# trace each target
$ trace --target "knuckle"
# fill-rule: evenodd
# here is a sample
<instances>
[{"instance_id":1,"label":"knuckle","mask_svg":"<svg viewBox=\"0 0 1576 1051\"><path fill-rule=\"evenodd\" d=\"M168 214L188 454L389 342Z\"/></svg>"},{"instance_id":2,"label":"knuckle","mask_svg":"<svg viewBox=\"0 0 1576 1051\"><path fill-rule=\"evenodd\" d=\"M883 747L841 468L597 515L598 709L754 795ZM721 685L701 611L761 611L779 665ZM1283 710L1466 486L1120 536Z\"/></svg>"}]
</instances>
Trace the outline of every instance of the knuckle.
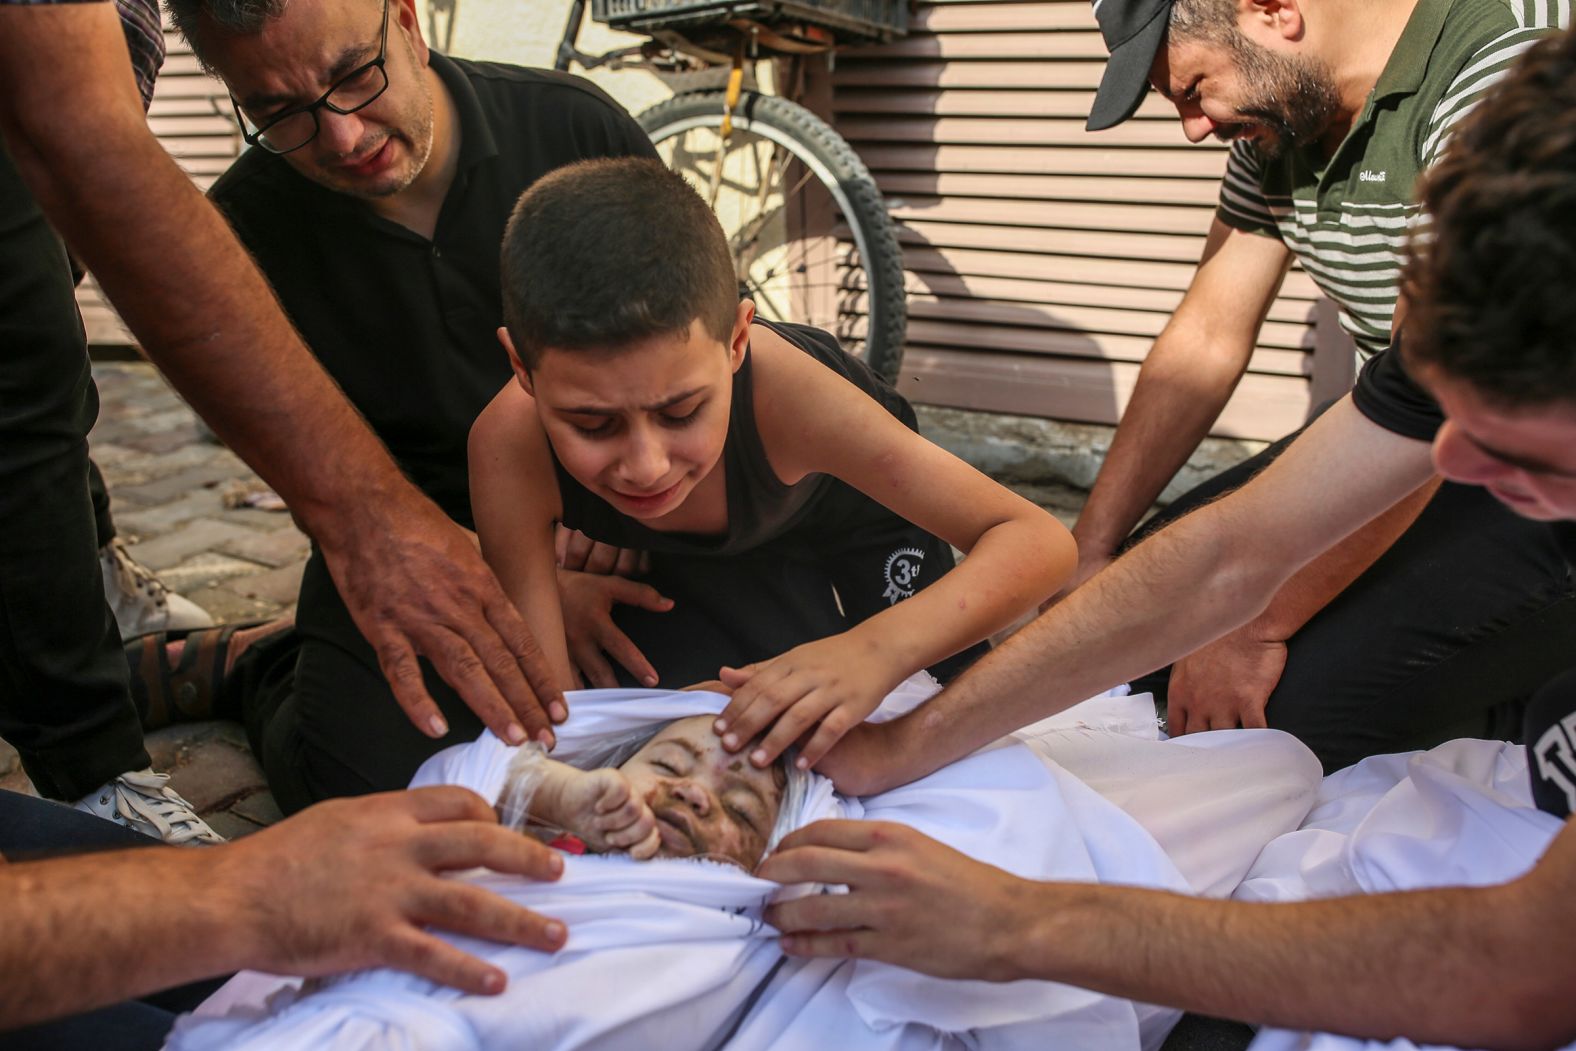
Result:
<instances>
[{"instance_id":1,"label":"knuckle","mask_svg":"<svg viewBox=\"0 0 1576 1051\"><path fill-rule=\"evenodd\" d=\"M856 718L844 708L837 708L830 713L822 720L822 728L832 735L841 736L856 724Z\"/></svg>"},{"instance_id":2,"label":"knuckle","mask_svg":"<svg viewBox=\"0 0 1576 1051\"><path fill-rule=\"evenodd\" d=\"M380 645L377 651L377 659L387 678L407 681L421 678L418 664L410 648L402 643L390 641Z\"/></svg>"},{"instance_id":3,"label":"knuckle","mask_svg":"<svg viewBox=\"0 0 1576 1051\"><path fill-rule=\"evenodd\" d=\"M448 669L453 673L469 678L481 675L484 671L484 665L472 649L463 643L455 642L445 647L443 658Z\"/></svg>"}]
</instances>

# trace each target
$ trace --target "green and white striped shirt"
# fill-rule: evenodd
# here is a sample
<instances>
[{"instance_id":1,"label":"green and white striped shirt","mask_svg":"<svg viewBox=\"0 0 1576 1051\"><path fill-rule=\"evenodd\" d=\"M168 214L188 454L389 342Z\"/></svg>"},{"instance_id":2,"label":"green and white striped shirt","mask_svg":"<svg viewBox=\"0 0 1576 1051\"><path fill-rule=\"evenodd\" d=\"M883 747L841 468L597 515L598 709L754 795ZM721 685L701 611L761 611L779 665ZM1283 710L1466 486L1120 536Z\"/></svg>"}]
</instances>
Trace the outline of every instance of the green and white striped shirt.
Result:
<instances>
[{"instance_id":1,"label":"green and white striped shirt","mask_svg":"<svg viewBox=\"0 0 1576 1051\"><path fill-rule=\"evenodd\" d=\"M1357 121L1328 164L1312 149L1289 148L1275 161L1266 162L1249 142L1233 145L1221 191L1217 216L1231 227L1281 238L1322 291L1339 306L1341 326L1352 335L1364 358L1388 345L1407 236L1419 219L1416 190L1419 177L1439 157L1451 130L1526 49L1555 27L1568 26L1571 0L1420 0Z\"/></svg>"}]
</instances>

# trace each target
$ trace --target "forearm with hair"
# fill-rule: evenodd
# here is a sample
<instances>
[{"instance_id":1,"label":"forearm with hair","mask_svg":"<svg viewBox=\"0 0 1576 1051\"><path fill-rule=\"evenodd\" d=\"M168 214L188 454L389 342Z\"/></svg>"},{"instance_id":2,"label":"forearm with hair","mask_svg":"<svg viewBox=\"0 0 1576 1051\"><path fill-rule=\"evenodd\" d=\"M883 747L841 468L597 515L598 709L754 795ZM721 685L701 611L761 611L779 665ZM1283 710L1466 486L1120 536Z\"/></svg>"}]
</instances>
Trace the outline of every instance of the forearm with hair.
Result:
<instances>
[{"instance_id":1,"label":"forearm with hair","mask_svg":"<svg viewBox=\"0 0 1576 1051\"><path fill-rule=\"evenodd\" d=\"M1230 538L1252 535L1232 506L1219 501L1158 532L981 660L936 698L893 724L906 771L915 777L941 767L1010 732L1111 687L1170 663L1256 616L1294 566L1287 566L1261 547L1243 548Z\"/></svg>"},{"instance_id":2,"label":"forearm with hair","mask_svg":"<svg viewBox=\"0 0 1576 1051\"><path fill-rule=\"evenodd\" d=\"M1266 610L1246 628L1259 638L1274 641L1287 641L1385 554L1418 518L1439 488L1440 480L1435 479L1420 488L1389 511L1372 521L1298 571L1278 591Z\"/></svg>"},{"instance_id":3,"label":"forearm with hair","mask_svg":"<svg viewBox=\"0 0 1576 1051\"><path fill-rule=\"evenodd\" d=\"M0 1030L94 1008L237 969L245 964L248 952L246 908L221 875L217 851L151 847L135 850L0 866L0 975ZM146 888L179 910L175 918L168 908L102 907L83 893L83 888Z\"/></svg>"},{"instance_id":4,"label":"forearm with hair","mask_svg":"<svg viewBox=\"0 0 1576 1051\"><path fill-rule=\"evenodd\" d=\"M1241 377L1247 356L1233 353L1211 353L1205 332L1174 322L1161 334L1143 365L1129 403L1124 412L1091 492L1073 531L1081 553L1113 554L1210 431Z\"/></svg>"},{"instance_id":5,"label":"forearm with hair","mask_svg":"<svg viewBox=\"0 0 1576 1051\"><path fill-rule=\"evenodd\" d=\"M1178 308L1151 348L1087 503L1073 532L1083 557L1112 554L1199 445L1218 418L1250 363L1257 337L1290 262L1290 254L1279 241L1231 229L1217 217L1211 224L1199 265Z\"/></svg>"},{"instance_id":6,"label":"forearm with hair","mask_svg":"<svg viewBox=\"0 0 1576 1051\"><path fill-rule=\"evenodd\" d=\"M1412 493L1432 474L1427 445L1382 430L1363 418L1347 398L1323 415L1270 466L1240 489L1155 533L987 656L926 705L889 724L894 760L880 782L890 784L921 776L1005 734L1110 687L1170 664L1259 615L1290 575Z\"/></svg>"},{"instance_id":7,"label":"forearm with hair","mask_svg":"<svg viewBox=\"0 0 1576 1051\"><path fill-rule=\"evenodd\" d=\"M18 94L0 108L0 126L19 169L48 217L96 277L148 354L220 436L283 495L309 532L317 532L333 520L327 509L373 511L396 494L413 493L390 458L297 336L265 281L215 210L163 150L147 127L129 77L119 79L127 54L108 4L58 6L106 9L108 20L91 11L48 19L56 31L22 71L12 70L4 85ZM23 32L36 32L39 23L17 22Z\"/></svg>"},{"instance_id":8,"label":"forearm with hair","mask_svg":"<svg viewBox=\"0 0 1576 1051\"><path fill-rule=\"evenodd\" d=\"M1543 1048L1564 1044L1572 1035L1567 966L1552 960L1559 950L1544 924L1561 922L1547 909L1570 909L1554 897L1535 905L1527 885L1515 883L1499 887L1418 891L1290 904L1258 904L1200 899L1151 890L1062 884L1033 884L1025 889L1028 934L1013 943L1018 956L1012 974L1081 985L1111 994L1279 1028L1325 1031L1385 1040L1404 1035L1419 1043L1495 1048Z\"/></svg>"}]
</instances>

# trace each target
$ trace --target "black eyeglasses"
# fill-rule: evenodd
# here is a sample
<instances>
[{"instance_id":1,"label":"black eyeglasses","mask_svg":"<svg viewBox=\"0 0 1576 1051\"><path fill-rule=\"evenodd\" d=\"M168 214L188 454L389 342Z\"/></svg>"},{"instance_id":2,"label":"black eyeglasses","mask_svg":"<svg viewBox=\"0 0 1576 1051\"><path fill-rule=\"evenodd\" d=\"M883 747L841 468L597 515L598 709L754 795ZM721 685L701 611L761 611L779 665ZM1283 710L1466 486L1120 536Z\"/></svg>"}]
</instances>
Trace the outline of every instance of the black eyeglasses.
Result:
<instances>
[{"instance_id":1,"label":"black eyeglasses","mask_svg":"<svg viewBox=\"0 0 1576 1051\"><path fill-rule=\"evenodd\" d=\"M230 99L244 139L248 144L261 147L274 154L284 154L300 148L314 139L320 131L318 111L323 108L342 115L354 113L376 100L387 89L388 81L385 68L388 16L388 0L384 0L379 52L375 59L357 68L338 80L317 101L279 113L260 126L255 126L243 114L232 93Z\"/></svg>"}]
</instances>

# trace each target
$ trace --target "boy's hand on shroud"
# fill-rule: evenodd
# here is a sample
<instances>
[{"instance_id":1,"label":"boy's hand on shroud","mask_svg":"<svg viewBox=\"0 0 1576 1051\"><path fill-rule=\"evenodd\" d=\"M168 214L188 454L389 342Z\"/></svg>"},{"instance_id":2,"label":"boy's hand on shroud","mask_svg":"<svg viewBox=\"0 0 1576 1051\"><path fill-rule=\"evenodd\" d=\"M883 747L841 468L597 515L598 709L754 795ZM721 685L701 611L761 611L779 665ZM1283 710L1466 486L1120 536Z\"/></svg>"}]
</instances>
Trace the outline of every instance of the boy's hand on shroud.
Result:
<instances>
[{"instance_id":1,"label":"boy's hand on shroud","mask_svg":"<svg viewBox=\"0 0 1576 1051\"><path fill-rule=\"evenodd\" d=\"M540 880L557 880L563 860L543 844L500 826L492 809L477 794L451 785L323 802L234 844L215 849L214 884L235 892L236 935L248 939L248 965L275 973L321 976L381 965L394 967L473 994L493 995L505 989L506 975L436 936L430 928L553 952L564 944L565 928L473 884L445 878L445 873L478 867Z\"/></svg>"},{"instance_id":2,"label":"boy's hand on shroud","mask_svg":"<svg viewBox=\"0 0 1576 1051\"><path fill-rule=\"evenodd\" d=\"M606 657L611 656L644 686L653 688L658 682L657 672L640 650L612 620L612 608L619 604L630 605L657 612L672 610L673 602L648 585L619 576L610 576L560 569L557 576L565 634L571 660L589 685L598 688L618 687L617 677Z\"/></svg>"},{"instance_id":3,"label":"boy's hand on shroud","mask_svg":"<svg viewBox=\"0 0 1576 1051\"><path fill-rule=\"evenodd\" d=\"M765 919L783 932L782 947L789 956L869 957L938 977L1006 981L1021 977L1011 958L1012 946L1024 936L1026 881L972 859L905 826L885 822L830 820L818 822L790 834L756 871L758 876L785 884L812 882L848 886L848 893L813 895L769 906Z\"/></svg>"},{"instance_id":4,"label":"boy's hand on shroud","mask_svg":"<svg viewBox=\"0 0 1576 1051\"><path fill-rule=\"evenodd\" d=\"M565 828L579 837L594 851L625 850L638 861L652 858L661 846L661 839L654 815L646 801L635 796L627 778L618 769L604 768L590 771L580 771L562 787L561 805Z\"/></svg>"},{"instance_id":5,"label":"boy's hand on shroud","mask_svg":"<svg viewBox=\"0 0 1576 1051\"><path fill-rule=\"evenodd\" d=\"M720 672L723 682L734 690L732 699L715 724L726 750L737 751L770 727L763 741L750 754L750 761L760 767L767 766L792 744L814 730L796 762L802 770L814 766L849 731L863 722L901 678L886 668L869 646L845 633L799 646L776 658L737 669L725 667Z\"/></svg>"}]
</instances>

